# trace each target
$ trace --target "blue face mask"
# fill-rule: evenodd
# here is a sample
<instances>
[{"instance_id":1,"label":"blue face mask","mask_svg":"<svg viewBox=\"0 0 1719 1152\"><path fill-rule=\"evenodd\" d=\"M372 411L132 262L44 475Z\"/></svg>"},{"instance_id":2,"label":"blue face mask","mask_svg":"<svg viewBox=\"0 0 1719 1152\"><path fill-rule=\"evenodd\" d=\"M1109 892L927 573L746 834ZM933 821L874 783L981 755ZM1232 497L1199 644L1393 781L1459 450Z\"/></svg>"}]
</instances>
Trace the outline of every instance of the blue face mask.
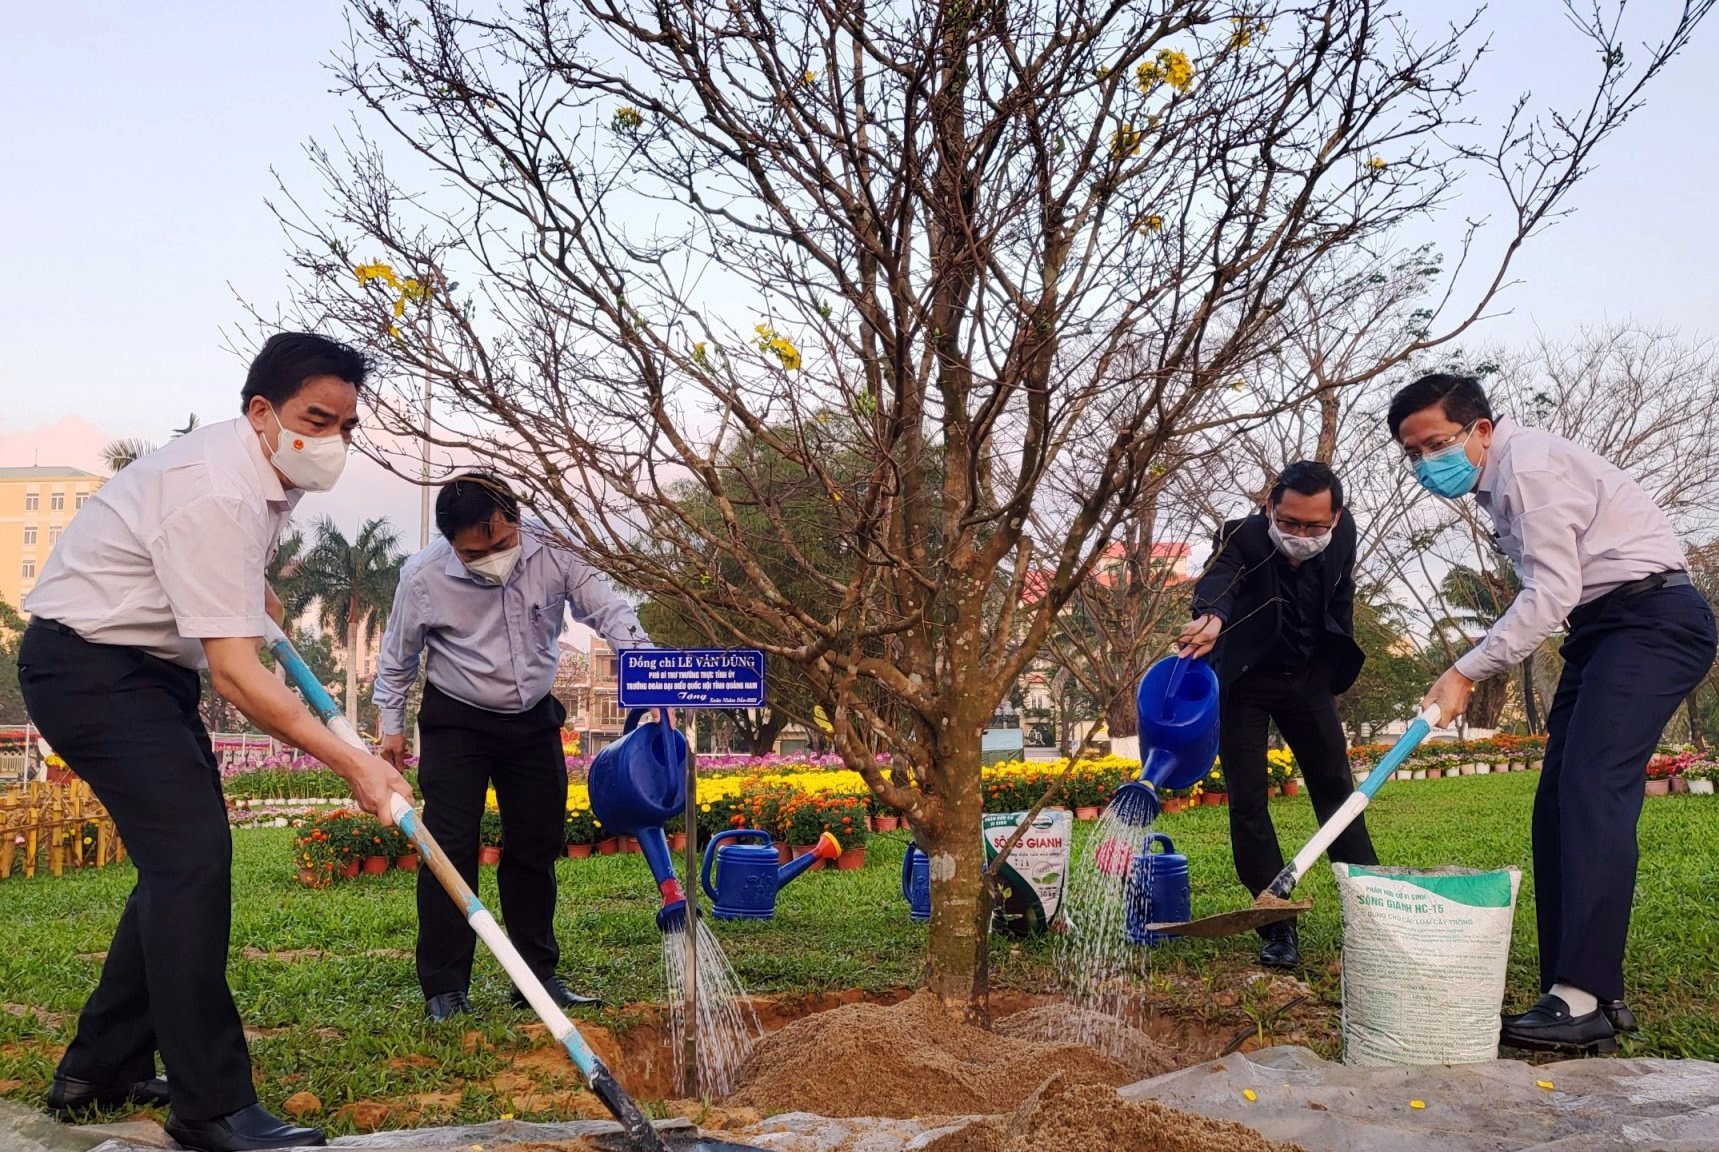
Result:
<instances>
[{"instance_id":1,"label":"blue face mask","mask_svg":"<svg viewBox=\"0 0 1719 1152\"><path fill-rule=\"evenodd\" d=\"M1424 489L1436 495L1453 499L1469 493L1476 486L1483 469L1469 460L1466 452L1467 434L1462 440L1423 456L1415 462L1414 470L1419 482Z\"/></svg>"}]
</instances>

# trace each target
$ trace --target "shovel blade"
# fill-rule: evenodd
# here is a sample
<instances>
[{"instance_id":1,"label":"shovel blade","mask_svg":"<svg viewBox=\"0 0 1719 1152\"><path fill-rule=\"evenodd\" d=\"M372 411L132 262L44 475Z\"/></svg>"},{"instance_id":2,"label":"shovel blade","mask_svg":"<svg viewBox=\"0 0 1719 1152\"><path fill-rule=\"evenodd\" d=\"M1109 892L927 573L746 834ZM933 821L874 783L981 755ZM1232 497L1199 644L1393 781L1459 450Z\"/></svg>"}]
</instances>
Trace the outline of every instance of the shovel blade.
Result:
<instances>
[{"instance_id":1,"label":"shovel blade","mask_svg":"<svg viewBox=\"0 0 1719 1152\"><path fill-rule=\"evenodd\" d=\"M1253 931L1263 926L1292 918L1311 909L1313 903L1309 900L1280 902L1212 915L1185 922L1173 923L1157 923L1146 926L1148 931L1181 937L1202 938L1221 938Z\"/></svg>"}]
</instances>

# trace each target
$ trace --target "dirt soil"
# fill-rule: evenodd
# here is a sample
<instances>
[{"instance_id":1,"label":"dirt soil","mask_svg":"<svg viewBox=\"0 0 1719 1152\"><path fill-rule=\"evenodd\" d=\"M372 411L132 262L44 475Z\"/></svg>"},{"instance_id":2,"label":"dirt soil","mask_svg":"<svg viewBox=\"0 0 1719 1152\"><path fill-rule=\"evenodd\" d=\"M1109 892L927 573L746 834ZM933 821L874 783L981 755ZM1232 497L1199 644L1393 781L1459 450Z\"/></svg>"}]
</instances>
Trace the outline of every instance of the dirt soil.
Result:
<instances>
[{"instance_id":1,"label":"dirt soil","mask_svg":"<svg viewBox=\"0 0 1719 1152\"><path fill-rule=\"evenodd\" d=\"M1039 1087L1011 1116L978 1121L932 1141L922 1152L1093 1152L1100 1149L1139 1149L1154 1152L1306 1152L1298 1146L1273 1142L1241 1125L1171 1109L1156 1102L1128 1102L1103 1085L1075 1083L1059 1072Z\"/></svg>"},{"instance_id":2,"label":"dirt soil","mask_svg":"<svg viewBox=\"0 0 1719 1152\"><path fill-rule=\"evenodd\" d=\"M1082 1037L1105 1036L1104 1052L1123 1066L1135 1080L1153 1077L1172 1071L1183 1063L1177 1050L1135 1027L1093 1011L1062 1004L1049 1004L997 1020L991 1029L995 1034L1013 1039L1043 1043L1079 1043Z\"/></svg>"},{"instance_id":3,"label":"dirt soil","mask_svg":"<svg viewBox=\"0 0 1719 1152\"><path fill-rule=\"evenodd\" d=\"M893 1006L853 1004L797 1020L760 1042L741 1072L740 1087L724 1102L731 1107L754 1108L767 1114L803 1110L831 1117L877 1117L911 1118L1008 1113L1015 1108L1055 1069L1070 1083L1116 1087L1141 1078L1137 1072L1082 1045L1015 1038L986 1031L951 1018L932 995L919 993ZM1031 1035L1037 1021L1026 1020L1018 1028ZM1141 1033L1142 1044L1153 1043Z\"/></svg>"}]
</instances>

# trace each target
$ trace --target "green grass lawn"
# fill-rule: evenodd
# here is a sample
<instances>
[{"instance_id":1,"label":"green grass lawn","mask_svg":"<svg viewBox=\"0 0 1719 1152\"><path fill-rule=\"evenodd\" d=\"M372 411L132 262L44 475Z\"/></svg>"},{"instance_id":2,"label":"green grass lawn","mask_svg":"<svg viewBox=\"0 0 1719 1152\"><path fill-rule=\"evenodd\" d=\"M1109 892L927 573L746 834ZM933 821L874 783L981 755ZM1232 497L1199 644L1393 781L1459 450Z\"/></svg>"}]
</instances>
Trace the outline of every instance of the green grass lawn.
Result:
<instances>
[{"instance_id":1,"label":"green grass lawn","mask_svg":"<svg viewBox=\"0 0 1719 1152\"><path fill-rule=\"evenodd\" d=\"M480 1017L455 1029L425 1024L410 958L415 923L412 876L397 872L314 891L296 885L289 857L290 829L266 829L235 834L236 910L230 976L241 1014L258 1033L252 1044L263 1102L277 1107L288 1094L308 1089L325 1105L316 1119L338 1133L356 1126L341 1106L360 1100L442 1092L446 1120L483 1120L511 1110L511 1086L494 1078L508 1069L510 1055L543 1040L521 1032L530 1015L510 1008L502 971L480 948L473 1000ZM1641 827L1643 858L1628 963L1630 997L1645 1030L1624 1045L1625 1054L1719 1058L1719 1009L1709 992L1719 978L1719 798L1672 797L1648 801ZM920 974L923 928L910 923L897 888L904 837L874 837L864 871L807 875L784 891L775 921L717 924L717 931L745 986L763 995L912 986ZM0 883L0 1002L0 1094L31 1100L44 1090L75 1013L91 986L133 874L127 866ZM1511 959L1511 1002L1525 1006L1536 991L1533 893L1526 826L1535 777L1518 774L1392 785L1368 813L1382 859L1399 865L1519 866L1525 874ZM660 1000L662 987L652 885L641 857L562 861L560 928L564 972L575 986L620 1005ZM1151 953L1168 1011L1246 1023L1245 988L1254 942L1240 938L1217 942L1183 941ZM1302 885L1316 907L1303 921L1304 977L1314 990L1316 1026L1300 1033L1334 1056L1340 919L1333 880L1322 866ZM1164 819L1160 826L1192 860L1195 915L1242 906L1246 898L1232 878L1224 810L1206 807ZM993 985L1026 990L1048 988L1050 947L996 942ZM1274 802L1273 812L1287 852L1314 831L1305 797ZM625 1024L625 1011L611 1007L584 1015L594 1023ZM483 896L495 906L494 871L485 870ZM1235 1007L1215 1013L1206 998Z\"/></svg>"}]
</instances>

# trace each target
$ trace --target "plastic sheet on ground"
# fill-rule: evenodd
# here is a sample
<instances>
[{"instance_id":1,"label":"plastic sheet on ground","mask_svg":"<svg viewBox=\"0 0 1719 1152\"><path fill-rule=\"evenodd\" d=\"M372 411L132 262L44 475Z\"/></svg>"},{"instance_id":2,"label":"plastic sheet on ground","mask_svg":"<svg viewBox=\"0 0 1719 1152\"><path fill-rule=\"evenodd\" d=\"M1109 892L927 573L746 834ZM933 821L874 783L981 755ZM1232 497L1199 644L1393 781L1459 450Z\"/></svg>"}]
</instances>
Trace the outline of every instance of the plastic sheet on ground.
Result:
<instances>
[{"instance_id":1,"label":"plastic sheet on ground","mask_svg":"<svg viewBox=\"0 0 1719 1152\"><path fill-rule=\"evenodd\" d=\"M1719 1063L1657 1059L1588 1059L1537 1065L1501 1060L1469 1065L1404 1068L1358 1068L1325 1061L1304 1048L1282 1047L1216 1060L1123 1088L1124 1097L1155 1100L1193 1112L1242 1122L1274 1140L1291 1141L1321 1152L1618 1152L1719 1152Z\"/></svg>"},{"instance_id":2,"label":"plastic sheet on ground","mask_svg":"<svg viewBox=\"0 0 1719 1152\"><path fill-rule=\"evenodd\" d=\"M1719 1152L1719 1063L1657 1059L1592 1059L1533 1065L1517 1061L1415 1068L1361 1068L1324 1061L1303 1048L1281 1047L1216 1060L1123 1088L1121 1094L1245 1124L1274 1139L1322 1152ZM797 1113L773 1117L744 1131L720 1135L773 1152L914 1152L952 1124L947 1120L837 1120ZM424 1129L341 1137L334 1147L397 1152L482 1148L501 1152L515 1145L586 1139L617 1131L614 1124L592 1121L548 1125L505 1121L473 1126ZM151 1146L65 1127L16 1102L0 1100L0 1147L9 1152L142 1152ZM685 1120L661 1124L664 1134L693 1130Z\"/></svg>"},{"instance_id":3,"label":"plastic sheet on ground","mask_svg":"<svg viewBox=\"0 0 1719 1152\"><path fill-rule=\"evenodd\" d=\"M515 1121L499 1121L476 1125L415 1129L345 1136L329 1141L330 1146L356 1152L373 1149L379 1152L443 1152L447 1150L470 1150L475 1144L490 1152L502 1152L521 1145L537 1147L581 1139L594 1140L621 1131L617 1124L607 1121L584 1121L544 1124ZM143 1152L153 1146L121 1140L110 1140L91 1147L87 1139L75 1143L43 1144L40 1149L25 1144L26 1152ZM686 1120L661 1121L656 1127L667 1137L696 1132L695 1127ZM13 1145L0 1143L5 1152L13 1152ZM75 1133L79 1130L61 1128L62 1133ZM0 1137L7 1132L0 1122Z\"/></svg>"}]
</instances>

